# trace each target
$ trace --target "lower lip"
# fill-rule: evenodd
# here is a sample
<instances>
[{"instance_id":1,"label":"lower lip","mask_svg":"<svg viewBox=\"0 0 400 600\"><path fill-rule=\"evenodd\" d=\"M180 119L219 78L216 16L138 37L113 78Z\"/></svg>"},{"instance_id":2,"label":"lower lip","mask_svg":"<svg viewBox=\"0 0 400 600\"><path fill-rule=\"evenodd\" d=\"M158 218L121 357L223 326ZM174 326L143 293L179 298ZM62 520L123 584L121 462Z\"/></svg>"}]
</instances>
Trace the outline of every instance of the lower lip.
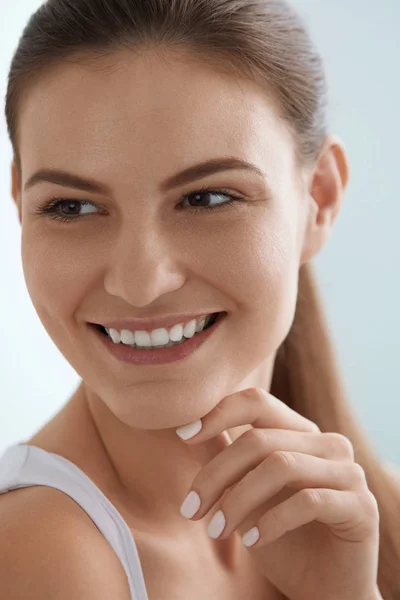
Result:
<instances>
[{"instance_id":1,"label":"lower lip","mask_svg":"<svg viewBox=\"0 0 400 600\"><path fill-rule=\"evenodd\" d=\"M227 315L224 313L219 316L214 324L210 327L195 335L181 344L173 347L148 350L142 350L125 345L121 343L115 344L108 335L101 332L96 326L89 324L94 331L99 337L108 350L119 360L127 363L152 365L167 364L181 360L189 356L207 340L224 320Z\"/></svg>"}]
</instances>

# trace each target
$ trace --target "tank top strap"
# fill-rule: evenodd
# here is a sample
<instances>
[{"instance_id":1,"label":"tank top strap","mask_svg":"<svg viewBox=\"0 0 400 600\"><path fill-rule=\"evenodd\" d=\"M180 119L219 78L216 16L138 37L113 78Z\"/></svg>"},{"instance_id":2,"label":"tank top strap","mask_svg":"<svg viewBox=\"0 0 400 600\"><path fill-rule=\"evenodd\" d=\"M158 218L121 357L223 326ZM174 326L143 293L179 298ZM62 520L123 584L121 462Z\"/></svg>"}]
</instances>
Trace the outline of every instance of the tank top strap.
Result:
<instances>
[{"instance_id":1,"label":"tank top strap","mask_svg":"<svg viewBox=\"0 0 400 600\"><path fill-rule=\"evenodd\" d=\"M127 576L131 592L131 600L148 600L144 577L136 545L130 530L120 513L115 507L94 483L77 465L57 454L49 452L37 447L22 443L8 447L0 458L0 495L15 489L39 485L52 487L61 491L73 499L88 515L119 557Z\"/></svg>"}]
</instances>

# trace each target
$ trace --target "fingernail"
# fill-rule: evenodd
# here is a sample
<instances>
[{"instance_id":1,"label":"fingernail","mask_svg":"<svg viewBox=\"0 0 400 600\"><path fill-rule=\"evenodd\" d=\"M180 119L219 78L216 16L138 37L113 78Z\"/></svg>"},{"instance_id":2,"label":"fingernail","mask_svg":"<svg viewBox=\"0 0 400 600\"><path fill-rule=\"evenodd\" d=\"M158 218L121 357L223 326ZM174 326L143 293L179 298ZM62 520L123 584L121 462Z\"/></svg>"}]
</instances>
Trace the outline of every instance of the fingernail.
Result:
<instances>
[{"instance_id":1,"label":"fingernail","mask_svg":"<svg viewBox=\"0 0 400 600\"><path fill-rule=\"evenodd\" d=\"M257 527L253 527L252 529L245 533L242 537L242 541L244 545L248 547L253 545L257 542L260 537L260 535L259 531Z\"/></svg>"},{"instance_id":2,"label":"fingernail","mask_svg":"<svg viewBox=\"0 0 400 600\"><path fill-rule=\"evenodd\" d=\"M219 536L225 528L226 522L223 511L219 509L210 522L208 526L208 534L210 537L215 539L219 537Z\"/></svg>"},{"instance_id":3,"label":"fingernail","mask_svg":"<svg viewBox=\"0 0 400 600\"><path fill-rule=\"evenodd\" d=\"M186 518L192 518L196 514L199 509L201 502L199 495L195 491L191 491L187 496L182 505L180 509L181 515Z\"/></svg>"},{"instance_id":4,"label":"fingernail","mask_svg":"<svg viewBox=\"0 0 400 600\"><path fill-rule=\"evenodd\" d=\"M185 440L189 439L195 435L201 430L202 426L202 420L198 420L194 422L184 426L182 426L176 429L176 433L184 440Z\"/></svg>"}]
</instances>

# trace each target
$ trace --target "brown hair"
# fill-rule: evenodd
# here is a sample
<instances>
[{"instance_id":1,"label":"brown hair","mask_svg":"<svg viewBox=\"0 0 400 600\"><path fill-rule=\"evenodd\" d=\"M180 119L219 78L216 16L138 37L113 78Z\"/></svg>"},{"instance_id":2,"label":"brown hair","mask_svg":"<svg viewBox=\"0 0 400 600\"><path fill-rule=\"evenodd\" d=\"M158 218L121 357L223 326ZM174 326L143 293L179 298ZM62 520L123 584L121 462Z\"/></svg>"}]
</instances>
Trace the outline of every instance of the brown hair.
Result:
<instances>
[{"instance_id":1,"label":"brown hair","mask_svg":"<svg viewBox=\"0 0 400 600\"><path fill-rule=\"evenodd\" d=\"M138 51L148 48L191 51L197 60L207 60L216 68L250 78L266 88L277 103L282 121L292 134L299 166L313 165L320 153L327 134L326 116L327 86L321 59L308 34L304 22L285 0L47 0L31 17L23 32L11 64L6 100L6 120L21 182L21 164L18 148L18 108L30 85L36 85L42 72L62 62L94 60L125 48ZM324 315L312 267L307 263L300 268L299 290L295 318L290 332L278 351L272 380L271 393L320 427L322 432L339 432L349 438L354 447L356 461L365 469L368 485L378 502L380 514L380 541L378 585L385 600L400 600L400 483L385 469L347 402L343 384L335 358L332 340Z\"/></svg>"}]
</instances>

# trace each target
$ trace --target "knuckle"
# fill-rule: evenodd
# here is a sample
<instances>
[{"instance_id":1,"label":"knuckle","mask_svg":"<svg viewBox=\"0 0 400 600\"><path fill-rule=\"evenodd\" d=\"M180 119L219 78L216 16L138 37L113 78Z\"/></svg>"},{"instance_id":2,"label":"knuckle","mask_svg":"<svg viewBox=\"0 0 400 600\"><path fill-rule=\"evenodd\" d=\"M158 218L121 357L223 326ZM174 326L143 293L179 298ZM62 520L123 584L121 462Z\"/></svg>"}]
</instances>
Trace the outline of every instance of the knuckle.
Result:
<instances>
[{"instance_id":1,"label":"knuckle","mask_svg":"<svg viewBox=\"0 0 400 600\"><path fill-rule=\"evenodd\" d=\"M365 523L368 530L376 528L379 524L380 519L380 515L378 501L370 490L366 490L365 493L357 494L357 505L359 509L362 508L359 512L363 522Z\"/></svg>"},{"instance_id":2,"label":"knuckle","mask_svg":"<svg viewBox=\"0 0 400 600\"><path fill-rule=\"evenodd\" d=\"M244 432L240 437L244 440L249 440L249 441L253 446L253 444L260 445L265 445L266 437L264 430L255 428L253 428Z\"/></svg>"},{"instance_id":3,"label":"knuckle","mask_svg":"<svg viewBox=\"0 0 400 600\"><path fill-rule=\"evenodd\" d=\"M321 493L318 488L308 488L300 491L299 493L302 497L303 501L307 507L313 507L319 505L323 502L323 498Z\"/></svg>"},{"instance_id":4,"label":"knuckle","mask_svg":"<svg viewBox=\"0 0 400 600\"><path fill-rule=\"evenodd\" d=\"M373 516L377 516L377 517L379 521L379 507L378 502L376 498L372 492L368 489L365 496L366 500L365 499L367 510L371 512L369 513Z\"/></svg>"},{"instance_id":5,"label":"knuckle","mask_svg":"<svg viewBox=\"0 0 400 600\"><path fill-rule=\"evenodd\" d=\"M227 398L224 398L221 402L216 405L214 409L216 416L218 413L218 418L221 418L221 414L223 416L227 409L228 405L228 403Z\"/></svg>"},{"instance_id":6,"label":"knuckle","mask_svg":"<svg viewBox=\"0 0 400 600\"><path fill-rule=\"evenodd\" d=\"M268 461L274 468L278 470L282 470L282 468L292 470L297 464L297 458L294 454L290 452L278 451L274 451L269 455Z\"/></svg>"},{"instance_id":7,"label":"knuckle","mask_svg":"<svg viewBox=\"0 0 400 600\"><path fill-rule=\"evenodd\" d=\"M254 399L258 399L265 394L265 391L261 389L263 388L254 387L250 387L242 391L242 393L248 398Z\"/></svg>"},{"instance_id":8,"label":"knuckle","mask_svg":"<svg viewBox=\"0 0 400 600\"><path fill-rule=\"evenodd\" d=\"M246 398L248 402L250 401L253 410L257 411L261 405L265 405L269 398L269 394L261 388L256 387L248 388L242 392Z\"/></svg>"},{"instance_id":9,"label":"knuckle","mask_svg":"<svg viewBox=\"0 0 400 600\"><path fill-rule=\"evenodd\" d=\"M341 457L346 458L353 460L355 456L354 452L354 448L352 443L349 438L340 433L336 432L328 432L323 434L329 445L334 453Z\"/></svg>"},{"instance_id":10,"label":"knuckle","mask_svg":"<svg viewBox=\"0 0 400 600\"><path fill-rule=\"evenodd\" d=\"M316 423L309 420L310 428L312 431L313 432L317 433L321 433L321 429L319 427Z\"/></svg>"},{"instance_id":11,"label":"knuckle","mask_svg":"<svg viewBox=\"0 0 400 600\"><path fill-rule=\"evenodd\" d=\"M355 462L352 466L353 476L354 480L358 483L366 484L366 475L365 471L361 465Z\"/></svg>"},{"instance_id":12,"label":"knuckle","mask_svg":"<svg viewBox=\"0 0 400 600\"><path fill-rule=\"evenodd\" d=\"M311 433L322 433L320 427L313 421L303 416L304 421L307 423L308 427L308 431Z\"/></svg>"}]
</instances>

